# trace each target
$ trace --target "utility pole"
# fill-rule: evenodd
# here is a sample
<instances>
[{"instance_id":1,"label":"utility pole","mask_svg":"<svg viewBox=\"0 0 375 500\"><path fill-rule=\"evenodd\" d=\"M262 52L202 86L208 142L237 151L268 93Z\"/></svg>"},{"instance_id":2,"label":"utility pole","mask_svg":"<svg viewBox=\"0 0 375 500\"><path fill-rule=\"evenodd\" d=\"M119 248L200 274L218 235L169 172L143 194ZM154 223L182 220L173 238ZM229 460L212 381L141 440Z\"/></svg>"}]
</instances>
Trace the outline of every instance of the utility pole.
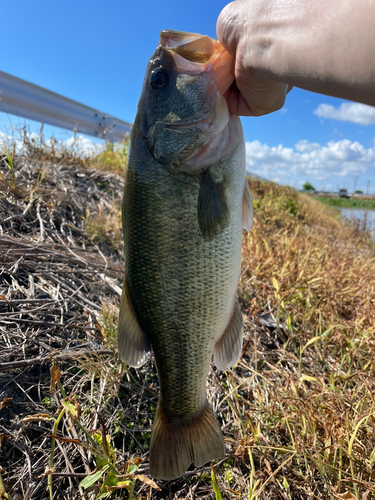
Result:
<instances>
[{"instance_id":1,"label":"utility pole","mask_svg":"<svg viewBox=\"0 0 375 500\"><path fill-rule=\"evenodd\" d=\"M355 180L353 193L355 193L357 184L358 176L358 174L356 174Z\"/></svg>"}]
</instances>

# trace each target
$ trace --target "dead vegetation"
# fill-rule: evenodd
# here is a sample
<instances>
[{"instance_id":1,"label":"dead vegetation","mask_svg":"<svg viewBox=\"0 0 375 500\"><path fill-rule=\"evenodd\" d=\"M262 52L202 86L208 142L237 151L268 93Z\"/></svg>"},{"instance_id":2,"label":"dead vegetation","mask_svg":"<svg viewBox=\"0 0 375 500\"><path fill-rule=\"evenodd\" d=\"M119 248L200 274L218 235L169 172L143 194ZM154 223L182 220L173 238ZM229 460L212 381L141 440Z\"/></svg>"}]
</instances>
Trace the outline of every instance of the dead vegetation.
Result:
<instances>
[{"instance_id":1,"label":"dead vegetation","mask_svg":"<svg viewBox=\"0 0 375 500\"><path fill-rule=\"evenodd\" d=\"M374 247L366 233L344 224L316 202L289 189L270 184L253 183L257 206L255 227L244 240L244 266L248 266L243 275L241 296L248 318L268 307L283 327L275 330L276 338L272 360L261 339L252 339L248 353L250 361L255 351L253 382L254 401L244 441L252 444L246 449L259 461L257 466L269 474L268 462L274 472L283 459L289 461L274 478L285 498L370 498L374 496L375 462L374 436L375 422L373 355L375 336L375 262Z\"/></svg>"},{"instance_id":2,"label":"dead vegetation","mask_svg":"<svg viewBox=\"0 0 375 500\"><path fill-rule=\"evenodd\" d=\"M233 370L222 372L211 369L208 382L209 397L225 434L227 455L211 472L210 465L190 471L177 481L152 483L148 474L148 444L157 402L158 382L152 361L139 370L127 369L118 359L115 342L117 315L123 275L120 210L123 181L120 175L104 171L107 157L111 172L123 172L126 152L105 153L99 161L49 147L41 140L28 143L19 156L10 149L0 165L0 473L0 493L14 499L147 498L156 500L168 498L291 499L375 499L375 417L374 388L375 300L374 248L366 232L344 224L326 208L288 188L252 181L255 204L254 229L243 238L243 272L239 290L245 321L245 339L242 357Z\"/></svg>"}]
</instances>

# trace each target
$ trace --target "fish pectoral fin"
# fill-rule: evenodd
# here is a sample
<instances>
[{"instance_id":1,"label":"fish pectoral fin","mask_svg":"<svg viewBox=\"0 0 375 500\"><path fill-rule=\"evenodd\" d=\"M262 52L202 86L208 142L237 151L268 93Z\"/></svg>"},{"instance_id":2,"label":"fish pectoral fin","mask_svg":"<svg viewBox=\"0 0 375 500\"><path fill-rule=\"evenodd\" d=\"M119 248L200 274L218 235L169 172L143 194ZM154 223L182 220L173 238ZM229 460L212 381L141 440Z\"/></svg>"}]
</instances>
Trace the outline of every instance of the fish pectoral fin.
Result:
<instances>
[{"instance_id":1,"label":"fish pectoral fin","mask_svg":"<svg viewBox=\"0 0 375 500\"><path fill-rule=\"evenodd\" d=\"M238 359L241 353L243 332L243 319L238 299L236 299L232 316L225 331L215 345L213 353L214 363L219 370L224 370L231 367Z\"/></svg>"},{"instance_id":2,"label":"fish pectoral fin","mask_svg":"<svg viewBox=\"0 0 375 500\"><path fill-rule=\"evenodd\" d=\"M191 418L183 418L175 419L167 415L164 411L161 403L159 403L152 432L150 446L150 475L157 479L171 480L176 479L183 475L192 463L197 467L202 465L212 460L224 457L225 453L224 441L220 427L213 413L211 406L206 402L201 413Z\"/></svg>"},{"instance_id":3,"label":"fish pectoral fin","mask_svg":"<svg viewBox=\"0 0 375 500\"><path fill-rule=\"evenodd\" d=\"M151 343L140 327L130 300L127 282L125 278L124 282L120 308L118 328L118 348L121 359L128 365L134 367L138 367L144 364L149 358L151 351Z\"/></svg>"},{"instance_id":4,"label":"fish pectoral fin","mask_svg":"<svg viewBox=\"0 0 375 500\"><path fill-rule=\"evenodd\" d=\"M245 184L243 196L242 213L242 226L246 231L250 231L253 224L253 200L248 181L245 178Z\"/></svg>"},{"instance_id":5,"label":"fish pectoral fin","mask_svg":"<svg viewBox=\"0 0 375 500\"><path fill-rule=\"evenodd\" d=\"M216 183L212 178L208 169L202 175L198 198L197 211L199 227L204 240L209 241L213 239L217 235L229 224L229 210L226 199L225 192L225 180Z\"/></svg>"}]
</instances>

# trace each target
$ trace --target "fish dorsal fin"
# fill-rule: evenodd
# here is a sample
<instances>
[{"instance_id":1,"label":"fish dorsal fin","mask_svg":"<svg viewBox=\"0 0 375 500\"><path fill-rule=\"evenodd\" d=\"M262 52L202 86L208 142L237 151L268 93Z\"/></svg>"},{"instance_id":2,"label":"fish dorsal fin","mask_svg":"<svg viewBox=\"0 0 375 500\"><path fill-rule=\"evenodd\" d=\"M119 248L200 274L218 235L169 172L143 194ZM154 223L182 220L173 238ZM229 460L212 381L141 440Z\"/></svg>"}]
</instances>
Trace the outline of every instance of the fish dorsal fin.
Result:
<instances>
[{"instance_id":1,"label":"fish dorsal fin","mask_svg":"<svg viewBox=\"0 0 375 500\"><path fill-rule=\"evenodd\" d=\"M246 231L250 230L253 224L253 200L248 181L246 178L243 196L242 213L242 226Z\"/></svg>"},{"instance_id":2,"label":"fish dorsal fin","mask_svg":"<svg viewBox=\"0 0 375 500\"><path fill-rule=\"evenodd\" d=\"M151 344L149 340L143 332L140 327L130 300L127 281L125 277L120 308L118 328L118 348L121 359L130 366L134 367L138 367L144 364L149 359L151 348Z\"/></svg>"},{"instance_id":3,"label":"fish dorsal fin","mask_svg":"<svg viewBox=\"0 0 375 500\"><path fill-rule=\"evenodd\" d=\"M224 370L231 367L237 360L241 354L243 331L243 320L238 298L235 302L232 316L225 331L215 345L213 354L214 358L214 363L219 370Z\"/></svg>"},{"instance_id":4,"label":"fish dorsal fin","mask_svg":"<svg viewBox=\"0 0 375 500\"><path fill-rule=\"evenodd\" d=\"M225 181L215 182L212 178L208 169L202 175L199 192L197 209L198 211L198 222L203 238L207 241L209 241L222 231L229 223L229 211L225 194Z\"/></svg>"}]
</instances>

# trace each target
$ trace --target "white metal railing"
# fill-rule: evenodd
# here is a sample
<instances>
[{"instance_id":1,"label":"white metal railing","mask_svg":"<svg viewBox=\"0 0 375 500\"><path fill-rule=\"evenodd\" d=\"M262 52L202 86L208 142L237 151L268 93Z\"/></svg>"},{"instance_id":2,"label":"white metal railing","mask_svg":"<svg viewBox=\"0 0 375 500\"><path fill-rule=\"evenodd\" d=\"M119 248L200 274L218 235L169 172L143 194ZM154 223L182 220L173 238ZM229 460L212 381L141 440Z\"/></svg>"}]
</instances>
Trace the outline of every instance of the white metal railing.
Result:
<instances>
[{"instance_id":1,"label":"white metal railing","mask_svg":"<svg viewBox=\"0 0 375 500\"><path fill-rule=\"evenodd\" d=\"M0 111L36 121L105 139L110 142L120 142L130 134L131 124L121 120L90 107L33 84L4 72L0 71Z\"/></svg>"}]
</instances>

